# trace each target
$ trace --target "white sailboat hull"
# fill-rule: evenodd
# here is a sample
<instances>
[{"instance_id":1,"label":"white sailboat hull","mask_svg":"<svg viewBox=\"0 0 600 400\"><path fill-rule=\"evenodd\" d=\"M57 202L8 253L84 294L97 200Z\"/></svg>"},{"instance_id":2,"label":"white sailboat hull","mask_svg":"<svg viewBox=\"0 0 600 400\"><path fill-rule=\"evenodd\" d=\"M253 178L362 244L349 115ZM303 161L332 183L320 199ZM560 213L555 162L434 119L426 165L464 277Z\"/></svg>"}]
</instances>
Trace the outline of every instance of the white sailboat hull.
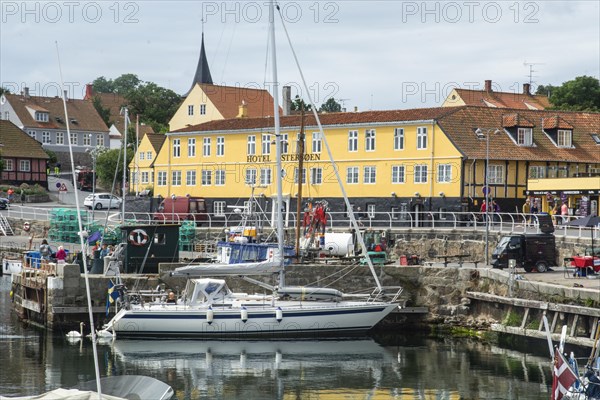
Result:
<instances>
[{"instance_id":1,"label":"white sailboat hull","mask_svg":"<svg viewBox=\"0 0 600 400\"><path fill-rule=\"evenodd\" d=\"M280 337L334 334L367 332L396 308L396 304L369 302L341 302L337 303L325 302L312 302L308 304L297 302L278 302L274 305L248 302L243 304L247 313L247 318L244 322L245 314L241 306L212 304L210 311L207 305L193 308L180 305L159 304L136 307L128 310L122 309L106 327L110 330L114 329L118 337L170 336L187 337ZM207 316L212 310L212 323ZM282 309L278 320L278 308Z\"/></svg>"}]
</instances>

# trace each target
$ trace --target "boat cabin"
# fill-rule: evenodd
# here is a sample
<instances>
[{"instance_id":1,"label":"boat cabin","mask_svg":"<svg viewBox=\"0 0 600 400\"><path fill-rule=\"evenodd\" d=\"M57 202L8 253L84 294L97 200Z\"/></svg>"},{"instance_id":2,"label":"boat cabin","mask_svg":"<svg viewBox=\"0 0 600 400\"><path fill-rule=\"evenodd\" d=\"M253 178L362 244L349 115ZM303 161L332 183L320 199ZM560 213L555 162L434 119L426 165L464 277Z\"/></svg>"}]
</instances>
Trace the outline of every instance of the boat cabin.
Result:
<instances>
[{"instance_id":1,"label":"boat cabin","mask_svg":"<svg viewBox=\"0 0 600 400\"><path fill-rule=\"evenodd\" d=\"M224 280L220 279L203 278L201 279L192 279L188 280L185 290L184 296L182 298L184 303L190 306L222 301L232 293Z\"/></svg>"}]
</instances>

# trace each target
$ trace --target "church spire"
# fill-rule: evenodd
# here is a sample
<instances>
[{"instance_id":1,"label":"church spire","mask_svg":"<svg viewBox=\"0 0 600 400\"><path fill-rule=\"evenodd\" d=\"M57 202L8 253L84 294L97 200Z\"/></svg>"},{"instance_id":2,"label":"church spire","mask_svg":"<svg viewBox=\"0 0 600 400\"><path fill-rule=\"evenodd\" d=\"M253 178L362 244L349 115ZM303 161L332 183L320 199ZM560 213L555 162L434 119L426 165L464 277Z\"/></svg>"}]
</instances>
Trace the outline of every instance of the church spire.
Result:
<instances>
[{"instance_id":1,"label":"church spire","mask_svg":"<svg viewBox=\"0 0 600 400\"><path fill-rule=\"evenodd\" d=\"M212 78L210 72L206 55L204 43L204 32L202 32L202 37L200 55L196 71L192 85L190 89L190 93L196 84L213 84Z\"/></svg>"}]
</instances>

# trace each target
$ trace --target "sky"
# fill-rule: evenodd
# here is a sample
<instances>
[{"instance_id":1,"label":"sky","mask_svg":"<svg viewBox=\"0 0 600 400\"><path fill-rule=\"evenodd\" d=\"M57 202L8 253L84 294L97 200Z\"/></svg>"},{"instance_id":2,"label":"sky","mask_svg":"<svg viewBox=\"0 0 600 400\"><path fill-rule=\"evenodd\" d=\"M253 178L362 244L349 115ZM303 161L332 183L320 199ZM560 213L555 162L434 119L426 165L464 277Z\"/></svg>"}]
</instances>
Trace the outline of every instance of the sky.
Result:
<instances>
[{"instance_id":1,"label":"sky","mask_svg":"<svg viewBox=\"0 0 600 400\"><path fill-rule=\"evenodd\" d=\"M453 87L482 89L486 79L493 80L494 90L521 92L523 83L529 82L531 70L533 87L539 84L557 85L581 75L600 77L600 1L595 1L321 1L280 1L281 17L276 17L276 48L279 84L292 86L292 96L299 95L308 101L308 91L317 107L332 96L348 110L404 109L440 106ZM268 40L268 0L250 1L0 1L0 85L16 93L29 86L31 95L57 96L62 76L71 98L83 98L85 84L101 76L112 79L129 72L183 95L190 87L198 60L203 29L208 60L214 83L232 86L273 88ZM280 20L283 19L309 89L304 88Z\"/></svg>"}]
</instances>

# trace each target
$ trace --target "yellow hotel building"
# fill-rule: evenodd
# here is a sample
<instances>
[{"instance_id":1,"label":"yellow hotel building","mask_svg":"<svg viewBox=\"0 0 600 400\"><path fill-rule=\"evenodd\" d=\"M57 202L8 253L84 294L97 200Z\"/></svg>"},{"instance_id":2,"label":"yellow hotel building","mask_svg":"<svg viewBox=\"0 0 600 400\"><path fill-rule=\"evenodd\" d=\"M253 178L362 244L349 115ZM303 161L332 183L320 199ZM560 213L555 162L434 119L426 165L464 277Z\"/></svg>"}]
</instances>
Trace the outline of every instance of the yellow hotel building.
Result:
<instances>
[{"instance_id":1,"label":"yellow hotel building","mask_svg":"<svg viewBox=\"0 0 600 400\"><path fill-rule=\"evenodd\" d=\"M484 194L486 162L490 195L506 213L519 211L529 190L529 179L592 178L580 184L587 186L588 203L597 202L600 189L600 114L461 106L463 107L337 113L321 114L320 118L338 170L351 203L369 212L390 212L396 218L407 212L422 211L436 212L479 210ZM221 213L226 207L250 196L252 188L267 201L276 194L273 117L217 120L169 132L154 162L154 195L198 196L206 198L209 212ZM336 176L314 118L311 114L305 118L305 147L302 195L306 199L327 199L332 212L345 210ZM283 116L281 122L284 181L284 198L292 211L298 191L298 136L301 124L301 116ZM575 209L581 196L567 194L568 205ZM556 199L539 195L540 206L547 207ZM560 180L556 180L555 193L564 200Z\"/></svg>"}]
</instances>

